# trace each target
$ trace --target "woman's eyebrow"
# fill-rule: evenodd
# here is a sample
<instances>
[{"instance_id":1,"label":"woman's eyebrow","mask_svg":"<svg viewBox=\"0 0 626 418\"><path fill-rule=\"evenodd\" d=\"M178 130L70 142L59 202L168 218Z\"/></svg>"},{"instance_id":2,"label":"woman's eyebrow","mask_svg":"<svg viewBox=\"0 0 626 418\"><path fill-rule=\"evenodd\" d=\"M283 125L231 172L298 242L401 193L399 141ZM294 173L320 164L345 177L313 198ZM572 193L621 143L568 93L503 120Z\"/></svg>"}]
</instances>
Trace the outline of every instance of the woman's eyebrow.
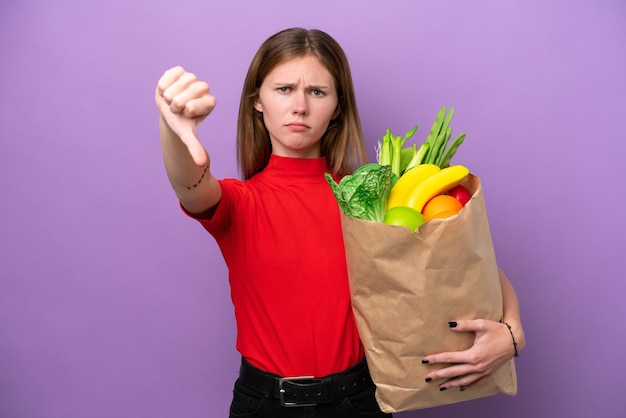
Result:
<instances>
[{"instance_id":1,"label":"woman's eyebrow","mask_svg":"<svg viewBox=\"0 0 626 418\"><path fill-rule=\"evenodd\" d=\"M301 83L296 82L282 81L276 81L272 82L273 87L274 86L286 87L293 88L299 85ZM322 84L313 83L305 85L306 90L307 89L322 90L329 90L330 86L323 84Z\"/></svg>"},{"instance_id":2,"label":"woman's eyebrow","mask_svg":"<svg viewBox=\"0 0 626 418\"><path fill-rule=\"evenodd\" d=\"M324 85L315 84L311 84L307 86L308 89L321 90L329 90L330 88L330 86Z\"/></svg>"}]
</instances>

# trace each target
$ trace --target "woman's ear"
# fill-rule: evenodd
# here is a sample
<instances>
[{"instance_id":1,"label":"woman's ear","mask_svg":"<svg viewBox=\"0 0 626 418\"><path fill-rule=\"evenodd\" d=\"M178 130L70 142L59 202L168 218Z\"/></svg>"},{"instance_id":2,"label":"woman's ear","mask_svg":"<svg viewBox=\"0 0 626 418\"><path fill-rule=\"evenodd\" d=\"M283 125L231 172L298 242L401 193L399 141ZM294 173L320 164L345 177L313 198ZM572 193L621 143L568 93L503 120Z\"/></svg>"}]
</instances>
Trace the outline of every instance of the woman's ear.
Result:
<instances>
[{"instance_id":1,"label":"woman's ear","mask_svg":"<svg viewBox=\"0 0 626 418\"><path fill-rule=\"evenodd\" d=\"M337 106L331 117L331 120L333 120L337 118L340 115L341 111L341 105L339 104L337 104Z\"/></svg>"},{"instance_id":2,"label":"woman's ear","mask_svg":"<svg viewBox=\"0 0 626 418\"><path fill-rule=\"evenodd\" d=\"M255 110L262 113L263 111L263 107L260 101L259 102L259 98L255 98L257 99L254 99L254 103L253 106Z\"/></svg>"}]
</instances>

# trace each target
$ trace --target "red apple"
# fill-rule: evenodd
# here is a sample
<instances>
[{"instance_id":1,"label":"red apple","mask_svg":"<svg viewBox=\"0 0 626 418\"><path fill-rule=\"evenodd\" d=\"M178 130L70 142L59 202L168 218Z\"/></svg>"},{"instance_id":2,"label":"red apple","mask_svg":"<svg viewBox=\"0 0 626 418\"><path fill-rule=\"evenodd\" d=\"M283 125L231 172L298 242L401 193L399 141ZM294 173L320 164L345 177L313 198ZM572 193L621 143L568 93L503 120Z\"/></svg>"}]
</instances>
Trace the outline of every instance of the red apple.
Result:
<instances>
[{"instance_id":1,"label":"red apple","mask_svg":"<svg viewBox=\"0 0 626 418\"><path fill-rule=\"evenodd\" d=\"M453 197L459 201L460 203L464 205L470 200L471 196L467 189L463 186L462 185L458 185L448 191L447 194Z\"/></svg>"}]
</instances>

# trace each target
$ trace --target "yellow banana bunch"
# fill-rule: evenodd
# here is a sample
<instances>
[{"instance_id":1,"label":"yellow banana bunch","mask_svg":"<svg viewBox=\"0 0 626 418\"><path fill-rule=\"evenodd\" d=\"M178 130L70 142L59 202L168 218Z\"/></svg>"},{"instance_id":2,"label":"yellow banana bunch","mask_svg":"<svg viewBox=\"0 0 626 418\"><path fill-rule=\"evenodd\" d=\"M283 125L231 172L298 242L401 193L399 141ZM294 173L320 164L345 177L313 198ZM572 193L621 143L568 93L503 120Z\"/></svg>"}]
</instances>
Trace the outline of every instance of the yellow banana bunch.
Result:
<instances>
[{"instance_id":1,"label":"yellow banana bunch","mask_svg":"<svg viewBox=\"0 0 626 418\"><path fill-rule=\"evenodd\" d=\"M387 209L398 206L405 206L407 197L413 188L414 188L429 177L440 171L439 165L431 164L420 164L405 172L398 180L392 188L389 193L387 205Z\"/></svg>"},{"instance_id":2,"label":"yellow banana bunch","mask_svg":"<svg viewBox=\"0 0 626 418\"><path fill-rule=\"evenodd\" d=\"M461 165L454 165L442 169L416 184L405 197L404 205L421 212L424 206L431 198L448 190L458 185L469 173L469 169Z\"/></svg>"}]
</instances>

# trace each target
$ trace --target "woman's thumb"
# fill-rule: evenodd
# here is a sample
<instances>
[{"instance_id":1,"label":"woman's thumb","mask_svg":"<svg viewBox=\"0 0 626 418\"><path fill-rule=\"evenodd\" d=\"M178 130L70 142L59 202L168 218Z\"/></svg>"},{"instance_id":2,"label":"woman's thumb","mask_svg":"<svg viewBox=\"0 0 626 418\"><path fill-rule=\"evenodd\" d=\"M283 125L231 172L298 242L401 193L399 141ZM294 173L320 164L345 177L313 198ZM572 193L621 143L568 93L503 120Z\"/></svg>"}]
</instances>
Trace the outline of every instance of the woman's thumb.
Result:
<instances>
[{"instance_id":1,"label":"woman's thumb","mask_svg":"<svg viewBox=\"0 0 626 418\"><path fill-rule=\"evenodd\" d=\"M195 164L199 166L203 166L207 164L208 158L207 153L205 149L196 136L193 132L190 132L181 137L181 139L186 146Z\"/></svg>"}]
</instances>

